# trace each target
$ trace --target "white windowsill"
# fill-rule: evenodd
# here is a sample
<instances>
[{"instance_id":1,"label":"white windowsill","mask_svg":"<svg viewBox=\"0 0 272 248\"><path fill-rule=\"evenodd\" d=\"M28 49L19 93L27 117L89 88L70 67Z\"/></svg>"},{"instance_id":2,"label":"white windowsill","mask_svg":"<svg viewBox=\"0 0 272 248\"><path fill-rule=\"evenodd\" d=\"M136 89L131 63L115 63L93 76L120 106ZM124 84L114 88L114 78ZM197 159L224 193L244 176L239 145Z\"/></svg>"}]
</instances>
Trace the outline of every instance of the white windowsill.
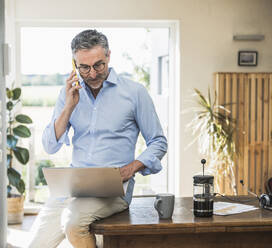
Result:
<instances>
[{"instance_id":1,"label":"white windowsill","mask_svg":"<svg viewBox=\"0 0 272 248\"><path fill-rule=\"evenodd\" d=\"M44 205L45 204L33 202L25 202L24 207L24 214L27 215L37 215L41 209Z\"/></svg>"}]
</instances>

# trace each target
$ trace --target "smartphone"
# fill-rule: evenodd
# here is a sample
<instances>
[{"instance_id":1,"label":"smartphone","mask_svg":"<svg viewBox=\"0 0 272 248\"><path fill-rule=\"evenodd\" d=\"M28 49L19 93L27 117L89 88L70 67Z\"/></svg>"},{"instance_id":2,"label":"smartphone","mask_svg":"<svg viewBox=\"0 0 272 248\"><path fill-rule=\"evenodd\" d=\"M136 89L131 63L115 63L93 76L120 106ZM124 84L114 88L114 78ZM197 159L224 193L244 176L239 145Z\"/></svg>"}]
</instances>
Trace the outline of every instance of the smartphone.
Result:
<instances>
[{"instance_id":1,"label":"smartphone","mask_svg":"<svg viewBox=\"0 0 272 248\"><path fill-rule=\"evenodd\" d=\"M79 82L83 81L77 69L76 68L74 59L72 57L72 63L73 71L76 72L76 76L78 80L79 81L76 81L73 85L74 87L74 85L78 86L79 84Z\"/></svg>"}]
</instances>

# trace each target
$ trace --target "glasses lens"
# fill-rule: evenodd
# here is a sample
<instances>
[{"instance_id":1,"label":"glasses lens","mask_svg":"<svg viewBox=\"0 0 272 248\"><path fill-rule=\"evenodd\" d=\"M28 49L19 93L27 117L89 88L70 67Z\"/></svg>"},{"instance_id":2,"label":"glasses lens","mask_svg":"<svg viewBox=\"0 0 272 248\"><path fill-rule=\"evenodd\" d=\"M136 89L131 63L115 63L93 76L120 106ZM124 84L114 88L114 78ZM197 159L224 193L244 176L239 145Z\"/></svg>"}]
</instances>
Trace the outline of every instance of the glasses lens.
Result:
<instances>
[{"instance_id":1,"label":"glasses lens","mask_svg":"<svg viewBox=\"0 0 272 248\"><path fill-rule=\"evenodd\" d=\"M79 67L79 69L80 73L84 73L82 74L87 73L90 71L90 67L88 66L83 66Z\"/></svg>"},{"instance_id":2,"label":"glasses lens","mask_svg":"<svg viewBox=\"0 0 272 248\"><path fill-rule=\"evenodd\" d=\"M102 71L105 67L105 63L101 63L93 65L93 68L97 71Z\"/></svg>"}]
</instances>

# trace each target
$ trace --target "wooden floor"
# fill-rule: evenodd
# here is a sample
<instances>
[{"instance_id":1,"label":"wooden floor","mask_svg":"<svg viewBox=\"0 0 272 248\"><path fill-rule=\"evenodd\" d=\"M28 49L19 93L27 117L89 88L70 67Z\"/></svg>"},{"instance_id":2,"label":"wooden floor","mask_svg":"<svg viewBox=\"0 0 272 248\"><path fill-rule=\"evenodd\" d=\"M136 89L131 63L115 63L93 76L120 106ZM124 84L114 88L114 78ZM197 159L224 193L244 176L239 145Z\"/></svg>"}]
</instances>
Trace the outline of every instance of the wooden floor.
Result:
<instances>
[{"instance_id":1,"label":"wooden floor","mask_svg":"<svg viewBox=\"0 0 272 248\"><path fill-rule=\"evenodd\" d=\"M38 215L25 215L23 221L23 223L22 224L12 225L8 225L8 228L11 228L19 230L30 231L30 229L34 221L37 216Z\"/></svg>"},{"instance_id":2,"label":"wooden floor","mask_svg":"<svg viewBox=\"0 0 272 248\"><path fill-rule=\"evenodd\" d=\"M7 238L8 244L8 248L27 248L28 241L31 237L30 230L33 223L37 215L25 215L24 218L23 223L18 225L8 225L8 240ZM59 248L67 248L71 247L67 241L68 240L64 240L58 247Z\"/></svg>"},{"instance_id":3,"label":"wooden floor","mask_svg":"<svg viewBox=\"0 0 272 248\"><path fill-rule=\"evenodd\" d=\"M27 242L30 237L30 233L29 232L32 225L36 217L36 215L25 215L22 224L10 225L8 225L8 235L7 239L8 245L9 248L22 248L27 247Z\"/></svg>"},{"instance_id":4,"label":"wooden floor","mask_svg":"<svg viewBox=\"0 0 272 248\"><path fill-rule=\"evenodd\" d=\"M30 230L33 223L37 215L25 215L23 221L23 223L18 225L8 225L8 239L7 237L8 244L8 248L27 248L27 241L31 238L30 234ZM71 247L66 239L57 247L60 248L67 248ZM103 247L102 242L102 237L101 235L97 235L97 242L98 248L102 248Z\"/></svg>"}]
</instances>

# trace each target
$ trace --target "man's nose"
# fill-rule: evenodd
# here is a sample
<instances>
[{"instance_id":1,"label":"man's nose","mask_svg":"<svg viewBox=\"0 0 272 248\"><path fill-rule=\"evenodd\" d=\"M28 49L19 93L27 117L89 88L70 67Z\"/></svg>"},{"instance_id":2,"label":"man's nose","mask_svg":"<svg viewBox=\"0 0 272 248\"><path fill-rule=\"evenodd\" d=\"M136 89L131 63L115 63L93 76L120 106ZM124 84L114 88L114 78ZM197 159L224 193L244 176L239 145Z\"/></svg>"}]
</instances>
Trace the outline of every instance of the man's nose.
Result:
<instances>
[{"instance_id":1,"label":"man's nose","mask_svg":"<svg viewBox=\"0 0 272 248\"><path fill-rule=\"evenodd\" d=\"M95 77L97 72L96 71L92 66L89 73L92 78L94 78Z\"/></svg>"}]
</instances>

